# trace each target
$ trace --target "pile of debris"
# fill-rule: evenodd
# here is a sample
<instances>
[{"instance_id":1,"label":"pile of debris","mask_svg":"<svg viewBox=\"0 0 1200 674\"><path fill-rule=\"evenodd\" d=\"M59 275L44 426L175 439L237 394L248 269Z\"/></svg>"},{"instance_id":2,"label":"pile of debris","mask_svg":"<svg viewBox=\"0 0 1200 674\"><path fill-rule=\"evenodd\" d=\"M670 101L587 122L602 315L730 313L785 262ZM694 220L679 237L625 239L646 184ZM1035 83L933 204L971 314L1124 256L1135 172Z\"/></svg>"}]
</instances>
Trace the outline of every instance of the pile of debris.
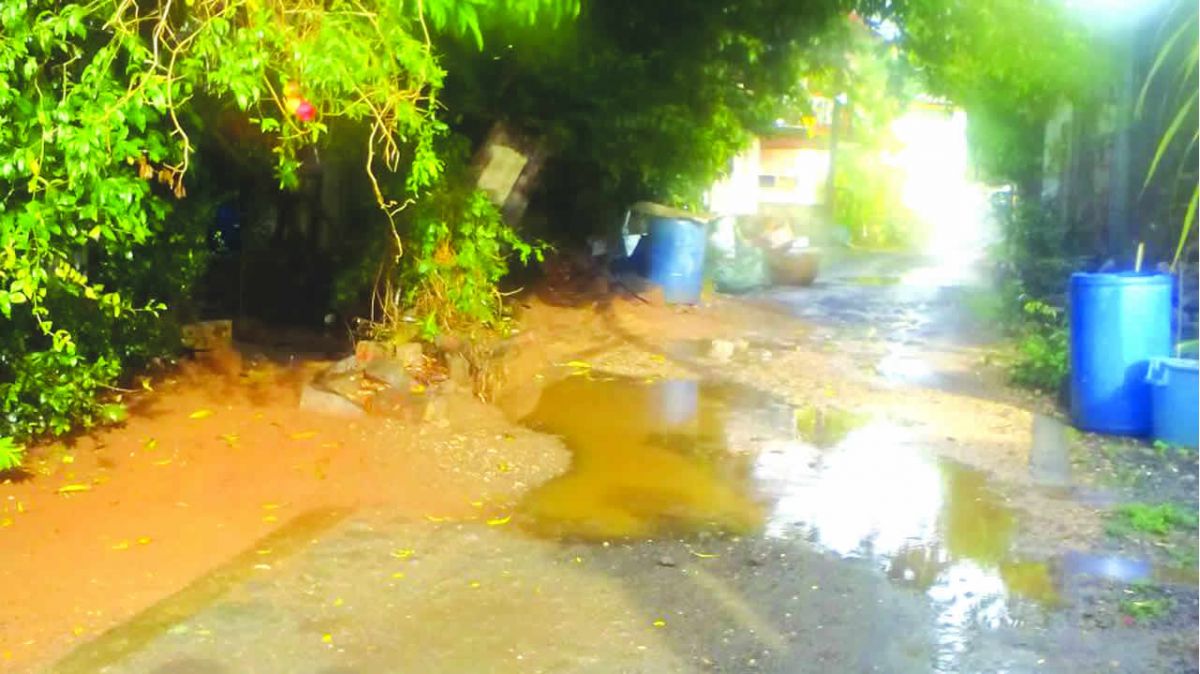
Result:
<instances>
[{"instance_id":1,"label":"pile of debris","mask_svg":"<svg viewBox=\"0 0 1200 674\"><path fill-rule=\"evenodd\" d=\"M390 417L416 422L425 419L433 393L448 381L449 373L437 360L426 355L422 344L416 342L393 344L365 340L357 343L354 354L334 363L320 373L302 389L300 408L319 413L350 417L373 415Z\"/></svg>"}]
</instances>

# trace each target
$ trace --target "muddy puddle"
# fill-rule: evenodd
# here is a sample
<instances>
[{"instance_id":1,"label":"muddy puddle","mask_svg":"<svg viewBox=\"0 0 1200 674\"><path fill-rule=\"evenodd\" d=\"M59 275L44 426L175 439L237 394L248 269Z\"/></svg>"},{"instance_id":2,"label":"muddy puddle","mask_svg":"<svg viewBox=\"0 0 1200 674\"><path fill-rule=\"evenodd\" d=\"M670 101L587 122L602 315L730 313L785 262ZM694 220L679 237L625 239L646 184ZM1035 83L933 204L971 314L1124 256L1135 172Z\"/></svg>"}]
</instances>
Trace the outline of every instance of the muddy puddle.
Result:
<instances>
[{"instance_id":1,"label":"muddy puddle","mask_svg":"<svg viewBox=\"0 0 1200 674\"><path fill-rule=\"evenodd\" d=\"M953 652L974 626L1009 624L1022 618L1013 611L1058 606L1065 585L1080 575L1121 580L1156 577L1157 571L1136 560L1092 557L1082 553L1048 561L1020 559L1013 552L1019 525L1017 515L981 473L926 453L906 428L858 411L831 407L793 408L755 390L730 384L683 380L636 380L588 372L551 384L523 423L536 430L560 436L574 455L570 471L530 493L520 508L527 527L540 536L580 540L685 537L702 532L758 536L801 544L872 564L895 583L925 593L938 610L943 647Z\"/></svg>"},{"instance_id":2,"label":"muddy puddle","mask_svg":"<svg viewBox=\"0 0 1200 674\"><path fill-rule=\"evenodd\" d=\"M753 428L739 428L738 414L749 408L757 415L788 423L787 409L771 409L765 396L748 395L736 387L705 384L692 380L642 380L597 376L589 373L555 382L544 391L536 409L522 421L532 429L563 437L573 456L570 471L535 490L523 503L522 512L533 531L549 536L595 540L651 537L702 531L749 533L761 529L768 514L753 481Z\"/></svg>"}]
</instances>

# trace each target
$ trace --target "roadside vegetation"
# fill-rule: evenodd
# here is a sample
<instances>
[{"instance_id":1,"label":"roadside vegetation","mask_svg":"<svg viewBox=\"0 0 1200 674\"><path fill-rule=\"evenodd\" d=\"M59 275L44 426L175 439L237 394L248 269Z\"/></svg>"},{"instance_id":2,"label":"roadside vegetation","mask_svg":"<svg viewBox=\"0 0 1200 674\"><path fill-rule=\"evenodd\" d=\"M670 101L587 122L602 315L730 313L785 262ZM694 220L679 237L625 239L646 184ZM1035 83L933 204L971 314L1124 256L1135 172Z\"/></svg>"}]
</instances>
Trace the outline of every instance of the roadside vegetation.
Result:
<instances>
[{"instance_id":1,"label":"roadside vegetation","mask_svg":"<svg viewBox=\"0 0 1200 674\"><path fill-rule=\"evenodd\" d=\"M1134 534L1146 534L1154 536L1166 536L1175 531L1195 530L1197 522L1196 513L1192 510L1173 503L1148 504L1144 503L1131 503L1119 507L1114 511L1110 520L1109 531L1115 535Z\"/></svg>"},{"instance_id":2,"label":"roadside vegetation","mask_svg":"<svg viewBox=\"0 0 1200 674\"><path fill-rule=\"evenodd\" d=\"M1135 584L1124 590L1125 598L1120 601L1119 606L1120 612L1135 622L1143 622L1155 620L1168 614L1172 608L1173 604L1171 597L1161 589L1151 584Z\"/></svg>"}]
</instances>

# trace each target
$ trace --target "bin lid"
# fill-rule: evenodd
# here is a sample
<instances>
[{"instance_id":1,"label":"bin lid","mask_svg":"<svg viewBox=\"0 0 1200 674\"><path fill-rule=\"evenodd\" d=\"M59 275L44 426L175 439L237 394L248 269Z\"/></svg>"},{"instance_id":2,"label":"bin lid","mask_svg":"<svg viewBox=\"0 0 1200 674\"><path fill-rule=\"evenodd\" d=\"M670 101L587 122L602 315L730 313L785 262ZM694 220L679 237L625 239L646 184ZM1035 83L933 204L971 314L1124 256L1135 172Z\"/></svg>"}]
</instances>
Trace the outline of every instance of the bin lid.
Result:
<instances>
[{"instance_id":1,"label":"bin lid","mask_svg":"<svg viewBox=\"0 0 1200 674\"><path fill-rule=\"evenodd\" d=\"M1168 273L1154 272L1140 272L1127 271L1123 272L1106 272L1096 273L1078 272L1071 274L1070 280L1073 285L1171 285L1174 281L1174 276Z\"/></svg>"},{"instance_id":2,"label":"bin lid","mask_svg":"<svg viewBox=\"0 0 1200 674\"><path fill-rule=\"evenodd\" d=\"M1169 384L1171 372L1176 372L1180 376L1186 377L1188 373L1196 373L1200 368L1200 363L1197 359L1156 357L1149 359L1146 377L1148 383L1158 386L1164 386ZM1196 375L1192 374L1193 382ZM1188 381L1184 379L1179 381Z\"/></svg>"}]
</instances>

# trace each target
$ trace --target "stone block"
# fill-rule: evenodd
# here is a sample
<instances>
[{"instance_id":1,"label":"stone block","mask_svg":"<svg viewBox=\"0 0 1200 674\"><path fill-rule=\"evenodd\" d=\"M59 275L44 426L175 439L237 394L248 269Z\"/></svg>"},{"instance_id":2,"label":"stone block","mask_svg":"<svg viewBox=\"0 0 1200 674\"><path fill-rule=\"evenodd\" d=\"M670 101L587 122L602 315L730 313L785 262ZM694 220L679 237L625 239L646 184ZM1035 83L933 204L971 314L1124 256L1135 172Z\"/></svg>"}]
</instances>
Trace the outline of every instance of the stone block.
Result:
<instances>
[{"instance_id":1,"label":"stone block","mask_svg":"<svg viewBox=\"0 0 1200 674\"><path fill-rule=\"evenodd\" d=\"M336 393L322 389L312 384L306 384L302 390L299 405L300 409L330 416L347 417L360 417L365 415L365 410L350 400Z\"/></svg>"},{"instance_id":2,"label":"stone block","mask_svg":"<svg viewBox=\"0 0 1200 674\"><path fill-rule=\"evenodd\" d=\"M411 383L411 379L403 365L396 360L390 358L370 360L364 367L364 374L372 379L384 383L393 388L401 390L407 390Z\"/></svg>"}]
</instances>

